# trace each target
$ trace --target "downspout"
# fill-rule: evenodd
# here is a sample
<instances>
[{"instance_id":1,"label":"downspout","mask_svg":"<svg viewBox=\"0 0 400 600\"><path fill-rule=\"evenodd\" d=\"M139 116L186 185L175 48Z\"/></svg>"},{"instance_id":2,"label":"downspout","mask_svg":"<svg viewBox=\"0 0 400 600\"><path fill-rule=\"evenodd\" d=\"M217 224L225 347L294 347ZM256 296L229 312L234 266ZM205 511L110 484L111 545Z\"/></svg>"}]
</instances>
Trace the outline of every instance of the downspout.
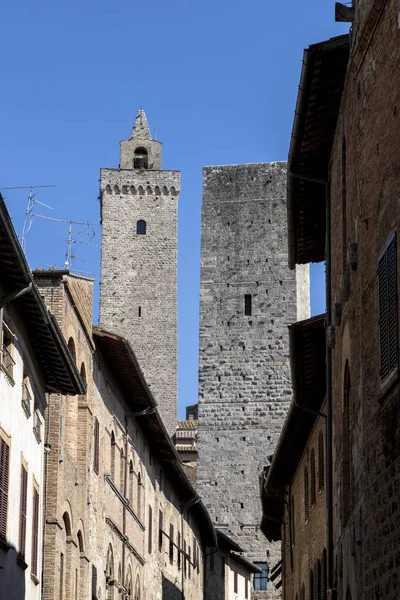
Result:
<instances>
[{"instance_id":1,"label":"downspout","mask_svg":"<svg viewBox=\"0 0 400 600\"><path fill-rule=\"evenodd\" d=\"M332 320L331 278L331 231L330 200L330 172L326 186L326 276L325 280L326 290L326 368L327 404L326 435L326 453L327 471L326 492L327 514L327 533L328 593L331 592L332 599L334 597L333 580L333 567L334 563L333 556L333 436L332 413L332 351L327 338L328 328L331 326Z\"/></svg>"}]
</instances>

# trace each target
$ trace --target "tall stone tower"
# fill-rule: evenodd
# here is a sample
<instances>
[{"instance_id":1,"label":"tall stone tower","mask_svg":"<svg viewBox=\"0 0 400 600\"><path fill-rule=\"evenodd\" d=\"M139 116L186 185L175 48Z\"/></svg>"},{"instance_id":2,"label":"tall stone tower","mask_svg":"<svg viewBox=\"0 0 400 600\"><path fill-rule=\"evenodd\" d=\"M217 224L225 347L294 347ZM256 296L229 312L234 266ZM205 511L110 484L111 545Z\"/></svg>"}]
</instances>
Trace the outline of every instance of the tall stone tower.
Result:
<instances>
[{"instance_id":1,"label":"tall stone tower","mask_svg":"<svg viewBox=\"0 0 400 600\"><path fill-rule=\"evenodd\" d=\"M155 397L168 432L172 435L175 430L177 417L177 216L180 187L180 172L161 170L161 143L152 139L145 112L139 110L129 139L120 142L120 165L118 169L102 169L100 182L102 233L100 324L125 336L130 342L138 358L141 367Z\"/></svg>"},{"instance_id":2,"label":"tall stone tower","mask_svg":"<svg viewBox=\"0 0 400 600\"><path fill-rule=\"evenodd\" d=\"M200 328L198 447L199 454L197 487L217 527L227 532L246 550L249 558L270 568L280 559L279 547L269 545L259 528L261 518L260 477L262 469L273 452L283 425L291 394L288 336L288 324L309 316L309 278L307 265L296 272L287 268L286 163L269 163L205 168L203 174ZM269 583L268 591L256 597L275 598L274 587Z\"/></svg>"}]
</instances>

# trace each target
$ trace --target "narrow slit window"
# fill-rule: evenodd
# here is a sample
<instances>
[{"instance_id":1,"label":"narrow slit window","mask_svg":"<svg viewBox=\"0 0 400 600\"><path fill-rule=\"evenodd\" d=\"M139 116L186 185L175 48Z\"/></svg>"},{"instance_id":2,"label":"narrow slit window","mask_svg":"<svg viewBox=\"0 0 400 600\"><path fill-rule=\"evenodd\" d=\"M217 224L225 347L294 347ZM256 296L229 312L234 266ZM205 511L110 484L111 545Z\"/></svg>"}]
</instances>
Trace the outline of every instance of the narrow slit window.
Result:
<instances>
[{"instance_id":1,"label":"narrow slit window","mask_svg":"<svg viewBox=\"0 0 400 600\"><path fill-rule=\"evenodd\" d=\"M247 316L251 316L252 314L252 297L250 294L246 294L244 297L244 315Z\"/></svg>"},{"instance_id":2,"label":"narrow slit window","mask_svg":"<svg viewBox=\"0 0 400 600\"><path fill-rule=\"evenodd\" d=\"M138 308L138 317L141 317L142 315L142 310L140 305Z\"/></svg>"},{"instance_id":3,"label":"narrow slit window","mask_svg":"<svg viewBox=\"0 0 400 600\"><path fill-rule=\"evenodd\" d=\"M146 235L146 221L142 220L138 220L136 226L136 231L137 235Z\"/></svg>"}]
</instances>

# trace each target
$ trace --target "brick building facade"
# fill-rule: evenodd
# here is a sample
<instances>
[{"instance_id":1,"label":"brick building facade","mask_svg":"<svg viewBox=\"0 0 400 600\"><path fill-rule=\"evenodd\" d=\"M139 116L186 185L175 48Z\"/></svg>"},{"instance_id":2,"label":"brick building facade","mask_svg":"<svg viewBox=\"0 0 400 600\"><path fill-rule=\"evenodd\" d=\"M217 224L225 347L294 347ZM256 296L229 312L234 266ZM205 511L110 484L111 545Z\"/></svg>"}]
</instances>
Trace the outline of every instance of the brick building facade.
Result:
<instances>
[{"instance_id":1,"label":"brick building facade","mask_svg":"<svg viewBox=\"0 0 400 600\"><path fill-rule=\"evenodd\" d=\"M327 259L327 472L331 473L327 483L327 525L328 586L339 599L361 598L395 600L399 595L398 586L400 545L398 536L399 506L395 496L399 483L399 318L399 257L397 245L400 223L399 178L400 168L397 149L399 145L400 66L399 7L396 1L356 1L349 15L353 22L350 40L343 37L313 46L306 50L289 159L292 174L289 183L291 265Z\"/></svg>"},{"instance_id":2,"label":"brick building facade","mask_svg":"<svg viewBox=\"0 0 400 600\"><path fill-rule=\"evenodd\" d=\"M152 599L173 600L184 597L188 600L203 598L205 548L216 545L215 533L209 516L183 471L179 458L158 412L156 404L128 341L121 336L91 325L92 281L63 271L36 271L34 275L41 294L58 321L86 385L86 392L75 398L58 394L50 396L47 412L46 442L51 450L46 458L47 490L44 507L45 525L44 600L60 600L80 597L104 600Z\"/></svg>"}]
</instances>

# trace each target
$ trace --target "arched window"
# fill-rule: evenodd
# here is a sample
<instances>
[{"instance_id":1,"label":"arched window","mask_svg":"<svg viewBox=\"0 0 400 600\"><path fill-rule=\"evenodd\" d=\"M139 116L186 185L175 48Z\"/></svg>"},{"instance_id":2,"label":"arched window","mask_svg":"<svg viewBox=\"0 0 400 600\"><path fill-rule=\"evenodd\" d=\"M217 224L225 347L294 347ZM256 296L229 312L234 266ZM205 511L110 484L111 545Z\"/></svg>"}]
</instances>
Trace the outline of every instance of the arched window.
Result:
<instances>
[{"instance_id":1,"label":"arched window","mask_svg":"<svg viewBox=\"0 0 400 600\"><path fill-rule=\"evenodd\" d=\"M114 187L114 194L120 195L118 194L120 194L120 190L118 185L116 184Z\"/></svg>"},{"instance_id":2,"label":"arched window","mask_svg":"<svg viewBox=\"0 0 400 600\"><path fill-rule=\"evenodd\" d=\"M343 447L342 462L342 524L346 525L348 521L353 502L353 480L351 452L350 427L350 407L351 385L349 362L346 360L344 375L343 392L342 432L342 443Z\"/></svg>"},{"instance_id":3,"label":"arched window","mask_svg":"<svg viewBox=\"0 0 400 600\"><path fill-rule=\"evenodd\" d=\"M107 593L107 600L113 600L114 596L114 564L113 551L110 543L107 554L106 577Z\"/></svg>"},{"instance_id":4,"label":"arched window","mask_svg":"<svg viewBox=\"0 0 400 600\"><path fill-rule=\"evenodd\" d=\"M80 375L83 382L85 386L87 386L87 382L86 371L85 364L82 362L80 370Z\"/></svg>"},{"instance_id":5,"label":"arched window","mask_svg":"<svg viewBox=\"0 0 400 600\"><path fill-rule=\"evenodd\" d=\"M320 493L324 488L325 469L324 460L324 443L323 432L320 430L318 438L318 485Z\"/></svg>"},{"instance_id":6,"label":"arched window","mask_svg":"<svg viewBox=\"0 0 400 600\"><path fill-rule=\"evenodd\" d=\"M314 447L311 451L310 457L311 479L311 488L310 492L311 500L311 507L315 506L316 502L316 473L315 454Z\"/></svg>"},{"instance_id":7,"label":"arched window","mask_svg":"<svg viewBox=\"0 0 400 600\"><path fill-rule=\"evenodd\" d=\"M131 566L128 567L128 572L126 578L125 584L127 596L132 600L133 598L132 576L132 573Z\"/></svg>"},{"instance_id":8,"label":"arched window","mask_svg":"<svg viewBox=\"0 0 400 600\"><path fill-rule=\"evenodd\" d=\"M135 589L134 600L140 600L141 596L140 595L140 581L139 576L138 574L136 580Z\"/></svg>"},{"instance_id":9,"label":"arched window","mask_svg":"<svg viewBox=\"0 0 400 600\"><path fill-rule=\"evenodd\" d=\"M308 471L307 466L304 471L304 506L305 522L308 522L309 518L309 482Z\"/></svg>"},{"instance_id":10,"label":"arched window","mask_svg":"<svg viewBox=\"0 0 400 600\"><path fill-rule=\"evenodd\" d=\"M134 169L148 169L148 152L146 148L142 147L139 147L135 149L134 154Z\"/></svg>"},{"instance_id":11,"label":"arched window","mask_svg":"<svg viewBox=\"0 0 400 600\"><path fill-rule=\"evenodd\" d=\"M107 185L105 190L107 194L111 194L112 192L111 186L109 185Z\"/></svg>"},{"instance_id":12,"label":"arched window","mask_svg":"<svg viewBox=\"0 0 400 600\"><path fill-rule=\"evenodd\" d=\"M112 430L111 435L111 462L110 466L111 476L112 480L115 481L115 460L116 444L114 432Z\"/></svg>"},{"instance_id":13,"label":"arched window","mask_svg":"<svg viewBox=\"0 0 400 600\"><path fill-rule=\"evenodd\" d=\"M134 469L132 460L131 459L129 466L129 501L131 508L133 504L133 497L134 477Z\"/></svg>"},{"instance_id":14,"label":"arched window","mask_svg":"<svg viewBox=\"0 0 400 600\"><path fill-rule=\"evenodd\" d=\"M136 226L136 233L139 235L145 235L146 233L146 221L142 220L138 220Z\"/></svg>"},{"instance_id":15,"label":"arched window","mask_svg":"<svg viewBox=\"0 0 400 600\"><path fill-rule=\"evenodd\" d=\"M68 348L73 359L76 363L76 352L74 339L71 336L68 341Z\"/></svg>"}]
</instances>

